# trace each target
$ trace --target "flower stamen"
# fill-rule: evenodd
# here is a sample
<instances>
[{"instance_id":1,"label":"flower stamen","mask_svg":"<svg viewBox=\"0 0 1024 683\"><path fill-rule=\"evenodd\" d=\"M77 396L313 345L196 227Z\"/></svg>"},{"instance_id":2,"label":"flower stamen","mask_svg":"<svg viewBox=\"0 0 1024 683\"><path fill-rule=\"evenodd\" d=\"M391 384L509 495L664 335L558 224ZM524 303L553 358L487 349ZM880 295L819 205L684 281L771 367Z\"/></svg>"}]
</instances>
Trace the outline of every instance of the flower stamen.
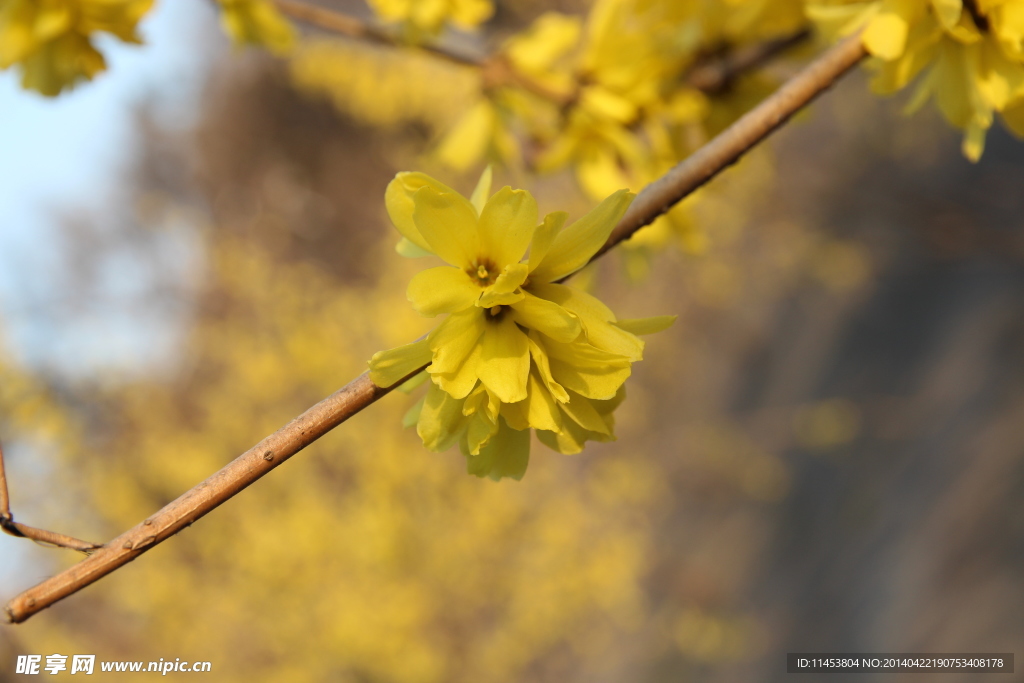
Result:
<instances>
[{"instance_id":1,"label":"flower stamen","mask_svg":"<svg viewBox=\"0 0 1024 683\"><path fill-rule=\"evenodd\" d=\"M484 287L490 286L494 283L498 276L497 269L491 262L485 259L480 259L475 264L475 269L471 268L466 271L476 282L479 286Z\"/></svg>"}]
</instances>

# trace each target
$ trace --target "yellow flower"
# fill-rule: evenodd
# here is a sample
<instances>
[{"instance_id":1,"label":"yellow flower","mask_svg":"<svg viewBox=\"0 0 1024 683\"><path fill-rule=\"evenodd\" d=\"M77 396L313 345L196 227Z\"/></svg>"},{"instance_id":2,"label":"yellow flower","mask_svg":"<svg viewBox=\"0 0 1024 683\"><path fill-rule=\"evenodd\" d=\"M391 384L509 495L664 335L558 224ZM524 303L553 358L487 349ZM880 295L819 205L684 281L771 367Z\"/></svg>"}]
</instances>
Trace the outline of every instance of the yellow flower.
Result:
<instances>
[{"instance_id":1,"label":"yellow flower","mask_svg":"<svg viewBox=\"0 0 1024 683\"><path fill-rule=\"evenodd\" d=\"M529 428L537 429L542 442L563 453L578 453L587 439L614 439L611 411L622 399L622 385L631 372L631 363L642 358L643 342L636 336L666 328L674 317L622 322L597 298L558 282L583 267L600 248L635 196L623 189L611 195L587 215L563 229L566 213L551 213L538 225L538 205L528 192L505 187L490 196L491 170L486 170L470 200L423 173L400 173L388 187L385 197L389 215L403 237L397 251L408 256L437 255L449 264L422 271L411 280L407 294L415 309L425 316L449 315L421 341L373 355L370 377L378 386L391 386L424 365L431 381L427 394L409 417L428 449L443 450L458 442L469 461L469 472L483 476L521 478L529 456Z\"/></svg>"},{"instance_id":2,"label":"yellow flower","mask_svg":"<svg viewBox=\"0 0 1024 683\"><path fill-rule=\"evenodd\" d=\"M90 80L106 68L105 59L92 43L94 33L107 32L128 43L140 43L136 30L137 24L152 6L152 0L0 0L0 70L17 64L21 67L23 87L35 90L47 96L54 96L84 80Z\"/></svg>"},{"instance_id":3,"label":"yellow flower","mask_svg":"<svg viewBox=\"0 0 1024 683\"><path fill-rule=\"evenodd\" d=\"M518 143L507 124L508 113L492 99L481 98L467 109L460 119L445 135L436 147L435 156L440 163L455 170L465 170L479 163L481 159L492 158L506 163L519 159Z\"/></svg>"},{"instance_id":4,"label":"yellow flower","mask_svg":"<svg viewBox=\"0 0 1024 683\"><path fill-rule=\"evenodd\" d=\"M863 40L865 47L876 59L877 75L873 83L875 90L884 94L896 92L922 74L908 110L913 112L932 96L947 121L965 131L963 150L968 159L977 160L983 151L985 135L997 112L1012 110L1024 100L1024 0L874 0L818 0L808 7L808 15L829 32L843 34L864 27ZM1008 121L1012 130L1015 122Z\"/></svg>"},{"instance_id":5,"label":"yellow flower","mask_svg":"<svg viewBox=\"0 0 1024 683\"><path fill-rule=\"evenodd\" d=\"M221 21L224 29L238 46L262 46L277 54L283 54L289 51L295 43L295 32L292 26L280 13L270 0L218 0L222 9Z\"/></svg>"},{"instance_id":6,"label":"yellow flower","mask_svg":"<svg viewBox=\"0 0 1024 683\"><path fill-rule=\"evenodd\" d=\"M472 29L493 15L493 6L490 0L367 0L375 12L384 20L403 22L413 38L417 38L423 35L437 35L448 20L461 28Z\"/></svg>"}]
</instances>

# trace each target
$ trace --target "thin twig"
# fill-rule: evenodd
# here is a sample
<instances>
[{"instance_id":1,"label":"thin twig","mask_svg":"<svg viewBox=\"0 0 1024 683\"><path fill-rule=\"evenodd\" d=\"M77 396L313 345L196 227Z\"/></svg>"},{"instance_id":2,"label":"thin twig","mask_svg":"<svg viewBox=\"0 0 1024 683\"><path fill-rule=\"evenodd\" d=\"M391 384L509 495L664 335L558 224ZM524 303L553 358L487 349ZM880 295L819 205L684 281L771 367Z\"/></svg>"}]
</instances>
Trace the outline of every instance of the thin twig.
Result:
<instances>
[{"instance_id":1,"label":"thin twig","mask_svg":"<svg viewBox=\"0 0 1024 683\"><path fill-rule=\"evenodd\" d=\"M806 40L810 35L809 30L801 30L787 37L739 48L700 62L690 71L685 80L688 85L710 94L721 93L740 75L761 66L779 54ZM498 52L486 57L463 53L437 43L425 43L415 46L440 59L461 65L481 68L486 86L516 85L534 94L563 106L570 104L579 94L555 91L515 69L503 53ZM274 0L275 5L284 14L295 20L334 33L391 47L409 47L394 33L354 16L331 9L297 0Z\"/></svg>"},{"instance_id":2,"label":"thin twig","mask_svg":"<svg viewBox=\"0 0 1024 683\"><path fill-rule=\"evenodd\" d=\"M445 46L434 43L425 43L415 46L433 56L458 65L479 68L485 87L516 85L534 94L562 105L570 101L570 96L550 89L523 74L514 68L505 55L501 52L485 57L457 52ZM391 32L354 16L297 0L273 0L281 12L294 19L330 32L390 47L411 47L401 41L399 37Z\"/></svg>"},{"instance_id":3,"label":"thin twig","mask_svg":"<svg viewBox=\"0 0 1024 683\"><path fill-rule=\"evenodd\" d=\"M83 561L15 597L5 606L8 620L17 623L98 580L189 525L239 492L331 429L388 393L391 389L374 386L365 372L336 393L317 404L148 519L114 539ZM604 247L595 258L654 220L675 203L725 169L830 86L865 56L859 37L855 35L827 51L754 109L639 195Z\"/></svg>"},{"instance_id":4,"label":"thin twig","mask_svg":"<svg viewBox=\"0 0 1024 683\"><path fill-rule=\"evenodd\" d=\"M353 16L327 8L295 0L274 0L274 3L282 13L298 21L312 25L331 32L392 47L405 47L399 37L386 30ZM461 65L478 67L483 66L484 60L476 56L461 53L444 46L425 42L417 47L439 58Z\"/></svg>"},{"instance_id":5,"label":"thin twig","mask_svg":"<svg viewBox=\"0 0 1024 683\"><path fill-rule=\"evenodd\" d=\"M16 522L11 517L0 517L0 529L12 536L29 539L35 542L56 547L71 549L88 554L102 546L63 534L33 527Z\"/></svg>"},{"instance_id":6,"label":"thin twig","mask_svg":"<svg viewBox=\"0 0 1024 683\"><path fill-rule=\"evenodd\" d=\"M709 59L698 62L685 78L687 85L709 94L718 94L728 89L739 76L762 66L784 52L808 40L812 34L807 28L785 37L734 49Z\"/></svg>"},{"instance_id":7,"label":"thin twig","mask_svg":"<svg viewBox=\"0 0 1024 683\"><path fill-rule=\"evenodd\" d=\"M572 91L566 92L552 89L517 69L505 53L497 52L485 60L481 65L481 73L484 89L509 86L518 86L531 93L556 104L560 107L568 106L578 98L578 86Z\"/></svg>"},{"instance_id":8,"label":"thin twig","mask_svg":"<svg viewBox=\"0 0 1024 683\"><path fill-rule=\"evenodd\" d=\"M10 507L10 503L3 456L2 444L0 444L0 518L7 519L12 519Z\"/></svg>"},{"instance_id":9,"label":"thin twig","mask_svg":"<svg viewBox=\"0 0 1024 683\"><path fill-rule=\"evenodd\" d=\"M14 521L13 515L11 511L2 446L0 446L0 530L12 536L29 539L39 543L66 548L88 553L101 546L96 544L84 541L62 534L25 525Z\"/></svg>"}]
</instances>

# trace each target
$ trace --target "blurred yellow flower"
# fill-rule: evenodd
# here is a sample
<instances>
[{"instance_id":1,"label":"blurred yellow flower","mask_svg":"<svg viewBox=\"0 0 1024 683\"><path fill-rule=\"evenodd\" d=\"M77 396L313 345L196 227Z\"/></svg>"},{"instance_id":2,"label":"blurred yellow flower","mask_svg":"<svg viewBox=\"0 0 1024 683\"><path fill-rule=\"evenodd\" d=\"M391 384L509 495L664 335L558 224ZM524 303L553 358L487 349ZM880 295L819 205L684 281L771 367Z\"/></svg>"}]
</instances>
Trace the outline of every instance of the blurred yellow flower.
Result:
<instances>
[{"instance_id":1,"label":"blurred yellow flower","mask_svg":"<svg viewBox=\"0 0 1024 683\"><path fill-rule=\"evenodd\" d=\"M437 35L448 20L463 29L471 29L490 18L494 9L490 0L368 0L369 4L380 17L387 21L403 22L414 38L426 35Z\"/></svg>"},{"instance_id":2,"label":"blurred yellow flower","mask_svg":"<svg viewBox=\"0 0 1024 683\"><path fill-rule=\"evenodd\" d=\"M293 47L296 38L294 28L280 13L270 0L218 0L222 10L221 22L225 30L235 43L240 46L262 46L277 54L284 54Z\"/></svg>"},{"instance_id":3,"label":"blurred yellow flower","mask_svg":"<svg viewBox=\"0 0 1024 683\"><path fill-rule=\"evenodd\" d=\"M562 453L578 453L586 440L613 440L612 412L624 396L622 387L631 370L631 363L642 358L643 343L636 335L656 332L672 324L673 316L619 322L609 308L588 294L557 282L582 268L604 243L635 196L624 189L614 193L585 216L564 229L565 212L549 213L538 226L538 205L528 192L505 187L491 195L491 169L486 170L469 200L423 173L400 173L385 192L389 216L403 236L397 250L405 256L437 255L449 264L421 271L409 284L408 297L417 311L426 316L450 314L421 341L375 354L370 363L372 381L381 387L393 385L424 365L431 381L427 394L408 417L429 449L443 451L458 442L468 460L469 471L480 476L520 478L525 471L529 452L529 429L537 429L541 442Z\"/></svg>"},{"instance_id":4,"label":"blurred yellow flower","mask_svg":"<svg viewBox=\"0 0 1024 683\"><path fill-rule=\"evenodd\" d=\"M987 130L991 127L996 112L1011 111L1024 100L1024 0L873 0L816 0L808 6L808 15L827 31L836 34L850 33L862 27L864 47L876 58L877 75L873 83L875 90L883 94L895 93L922 74L907 111L914 111L932 96L946 120L964 131L963 153L974 162L982 155ZM1016 132L1024 133L1011 112L1006 123Z\"/></svg>"},{"instance_id":5,"label":"blurred yellow flower","mask_svg":"<svg viewBox=\"0 0 1024 683\"><path fill-rule=\"evenodd\" d=\"M52 97L84 80L90 80L107 67L104 58L92 43L95 32L107 32L128 43L141 43L136 31L137 24L152 6L152 0L0 0L0 70L18 64L22 72L22 86Z\"/></svg>"}]
</instances>

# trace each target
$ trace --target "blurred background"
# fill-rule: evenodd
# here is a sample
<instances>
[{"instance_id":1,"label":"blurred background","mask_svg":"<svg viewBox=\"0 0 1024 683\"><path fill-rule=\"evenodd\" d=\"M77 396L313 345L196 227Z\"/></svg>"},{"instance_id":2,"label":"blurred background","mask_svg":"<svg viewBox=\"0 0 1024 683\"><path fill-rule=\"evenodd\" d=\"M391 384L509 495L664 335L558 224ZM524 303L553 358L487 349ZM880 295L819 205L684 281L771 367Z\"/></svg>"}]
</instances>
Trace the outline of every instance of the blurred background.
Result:
<instances>
[{"instance_id":1,"label":"blurred background","mask_svg":"<svg viewBox=\"0 0 1024 683\"><path fill-rule=\"evenodd\" d=\"M855 73L763 147L711 184L690 211L703 246L608 257L583 278L623 318L678 313L675 327L649 339L619 412L617 441L564 457L535 443L525 479L496 483L467 476L462 455L429 453L400 423L413 398L391 394L195 525L95 585L18 626L0 625L0 681L12 680L16 654L96 654L99 660L211 660L216 680L397 682L472 681L773 681L785 679L785 652L1009 652L1024 639L1024 145L994 128L980 163L963 160L957 135L928 110L907 120L900 101L878 100ZM345 43L319 68L308 54L289 62L229 47L207 2L161 3L143 25L144 47L107 46L110 73L53 101L20 90L11 72L0 76L0 423L14 512L20 521L101 542L132 526L360 372L373 352L409 341L430 328L405 302L405 285L419 266L393 254L396 237L383 208L384 187L398 170L425 170L467 194L481 169L445 170L428 150L439 126L465 108L459 71ZM78 558L3 535L0 539L0 596L4 601ZM567 173L544 176L499 169L497 180L534 191L544 212L561 209L580 216L590 205ZM585 2L499 2L495 33L521 26L545 9L576 10Z\"/></svg>"}]
</instances>

